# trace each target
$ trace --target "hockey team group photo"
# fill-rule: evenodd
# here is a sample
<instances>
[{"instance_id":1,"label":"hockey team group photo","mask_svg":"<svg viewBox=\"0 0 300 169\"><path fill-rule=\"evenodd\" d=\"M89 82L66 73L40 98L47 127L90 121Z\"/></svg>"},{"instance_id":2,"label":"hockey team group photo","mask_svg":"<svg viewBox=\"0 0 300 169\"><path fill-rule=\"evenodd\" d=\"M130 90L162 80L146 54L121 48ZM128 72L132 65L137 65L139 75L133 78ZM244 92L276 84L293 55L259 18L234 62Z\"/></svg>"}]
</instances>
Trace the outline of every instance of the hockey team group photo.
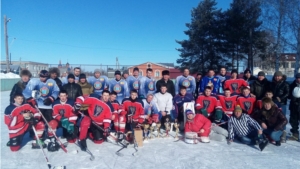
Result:
<instances>
[{"instance_id":1,"label":"hockey team group photo","mask_svg":"<svg viewBox=\"0 0 300 169\"><path fill-rule=\"evenodd\" d=\"M1 135L1 169L27 169L31 168L46 169L157 168L290 168L300 168L299 122L300 118L300 1L263 0L257 1L233 0L202 0L187 2L160 1L146 2L126 2L78 1L12 2L4 0L1 7L4 20L4 36L2 40L6 46L1 51L1 110L2 114ZM33 18L27 23L29 14Z\"/></svg>"}]
</instances>

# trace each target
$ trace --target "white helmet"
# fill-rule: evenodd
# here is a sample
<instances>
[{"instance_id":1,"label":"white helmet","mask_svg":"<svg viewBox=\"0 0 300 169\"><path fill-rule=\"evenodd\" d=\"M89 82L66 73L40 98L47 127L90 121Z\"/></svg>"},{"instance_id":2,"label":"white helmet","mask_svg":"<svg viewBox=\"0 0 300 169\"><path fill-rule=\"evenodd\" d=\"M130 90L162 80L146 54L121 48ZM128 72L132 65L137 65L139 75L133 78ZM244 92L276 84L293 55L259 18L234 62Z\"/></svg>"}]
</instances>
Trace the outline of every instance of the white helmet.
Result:
<instances>
[{"instance_id":1,"label":"white helmet","mask_svg":"<svg viewBox=\"0 0 300 169\"><path fill-rule=\"evenodd\" d=\"M296 98L300 98L300 87L295 87L293 90L292 95Z\"/></svg>"}]
</instances>

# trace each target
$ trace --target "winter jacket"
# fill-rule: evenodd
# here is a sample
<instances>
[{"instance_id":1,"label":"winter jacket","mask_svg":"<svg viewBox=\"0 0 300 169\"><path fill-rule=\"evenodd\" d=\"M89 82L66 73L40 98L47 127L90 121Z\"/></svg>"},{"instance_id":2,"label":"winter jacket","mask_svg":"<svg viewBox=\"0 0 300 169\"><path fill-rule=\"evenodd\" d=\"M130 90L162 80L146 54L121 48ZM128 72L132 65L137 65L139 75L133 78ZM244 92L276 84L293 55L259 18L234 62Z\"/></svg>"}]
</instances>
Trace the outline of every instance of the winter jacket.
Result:
<instances>
[{"instance_id":1,"label":"winter jacket","mask_svg":"<svg viewBox=\"0 0 300 169\"><path fill-rule=\"evenodd\" d=\"M162 84L166 84L167 88L167 92L170 93L174 98L175 94L175 86L173 81L169 79L167 82L163 79L159 80L158 80L156 84L157 93L158 92L160 92L160 89Z\"/></svg>"},{"instance_id":2,"label":"winter jacket","mask_svg":"<svg viewBox=\"0 0 300 169\"><path fill-rule=\"evenodd\" d=\"M14 103L14 96L17 94L21 94L21 96L23 91L26 87L27 83L24 82L20 80L20 81L15 84L12 89L10 95L10 102L13 103ZM25 100L24 98L24 102L25 104Z\"/></svg>"},{"instance_id":3,"label":"winter jacket","mask_svg":"<svg viewBox=\"0 0 300 169\"><path fill-rule=\"evenodd\" d=\"M68 99L71 99L76 100L76 98L83 95L82 92L80 85L79 85L75 83L68 83L64 85L63 84L63 89L67 91L68 95Z\"/></svg>"},{"instance_id":4,"label":"winter jacket","mask_svg":"<svg viewBox=\"0 0 300 169\"><path fill-rule=\"evenodd\" d=\"M244 74L243 79L249 84L247 85L251 85L256 79L256 77L252 75L251 75L249 79L247 78L246 77Z\"/></svg>"},{"instance_id":5,"label":"winter jacket","mask_svg":"<svg viewBox=\"0 0 300 169\"><path fill-rule=\"evenodd\" d=\"M93 86L90 84L86 82L84 83L78 82L77 84L81 87L83 96L85 96L89 95L93 93Z\"/></svg>"},{"instance_id":6,"label":"winter jacket","mask_svg":"<svg viewBox=\"0 0 300 169\"><path fill-rule=\"evenodd\" d=\"M290 84L289 89L289 95L290 103L289 108L292 112L292 110L299 111L300 109L300 98L295 98L292 93L293 93L294 88L297 87L296 79L295 81L294 79L293 83ZM300 87L300 84L297 85Z\"/></svg>"},{"instance_id":7,"label":"winter jacket","mask_svg":"<svg viewBox=\"0 0 300 169\"><path fill-rule=\"evenodd\" d=\"M252 117L260 124L265 123L267 126L267 128L276 130L283 130L283 127L287 124L287 120L285 116L283 114L281 110L275 105L273 105L270 110L265 110L267 109L263 108L260 110L255 112Z\"/></svg>"},{"instance_id":8,"label":"winter jacket","mask_svg":"<svg viewBox=\"0 0 300 169\"><path fill-rule=\"evenodd\" d=\"M185 126L185 132L200 132L201 129L203 129L206 131L200 135L203 136L208 136L210 132L211 125L211 121L201 114L196 114L193 120L187 120Z\"/></svg>"},{"instance_id":9,"label":"winter jacket","mask_svg":"<svg viewBox=\"0 0 300 169\"><path fill-rule=\"evenodd\" d=\"M251 93L255 95L257 100L261 100L265 95L266 91L270 90L270 82L265 78L261 81L260 82L257 78L250 86Z\"/></svg>"},{"instance_id":10,"label":"winter jacket","mask_svg":"<svg viewBox=\"0 0 300 169\"><path fill-rule=\"evenodd\" d=\"M171 111L173 107L173 98L171 94L167 92L164 94L163 94L159 92L160 93L156 93L153 98L153 102L157 104L158 111L160 112L164 111L168 114L170 114Z\"/></svg>"},{"instance_id":11,"label":"winter jacket","mask_svg":"<svg viewBox=\"0 0 300 169\"><path fill-rule=\"evenodd\" d=\"M272 89L273 94L273 98L276 99L277 99L278 96L280 99L280 103L284 105L288 104L287 103L287 101L289 94L289 85L286 81L286 77L284 75L282 79L280 82L276 82L273 77L273 79L270 87L271 91Z\"/></svg>"},{"instance_id":12,"label":"winter jacket","mask_svg":"<svg viewBox=\"0 0 300 169\"><path fill-rule=\"evenodd\" d=\"M64 89L62 87L62 82L58 77L54 79L53 79L56 83L60 90Z\"/></svg>"}]
</instances>

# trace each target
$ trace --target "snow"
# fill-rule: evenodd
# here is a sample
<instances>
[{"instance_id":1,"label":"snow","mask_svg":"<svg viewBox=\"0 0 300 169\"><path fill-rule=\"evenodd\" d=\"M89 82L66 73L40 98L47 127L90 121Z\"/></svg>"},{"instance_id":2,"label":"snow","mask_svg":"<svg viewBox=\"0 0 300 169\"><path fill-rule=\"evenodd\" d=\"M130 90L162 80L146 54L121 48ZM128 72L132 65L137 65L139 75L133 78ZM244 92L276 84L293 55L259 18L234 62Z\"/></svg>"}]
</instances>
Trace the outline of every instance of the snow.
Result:
<instances>
[{"instance_id":1,"label":"snow","mask_svg":"<svg viewBox=\"0 0 300 169\"><path fill-rule=\"evenodd\" d=\"M19 78L21 77L17 74L9 72L9 73L4 74L6 73L0 73L0 79L8 79Z\"/></svg>"},{"instance_id":2,"label":"snow","mask_svg":"<svg viewBox=\"0 0 300 169\"><path fill-rule=\"evenodd\" d=\"M100 145L96 145L88 140L88 147L95 157L95 161L90 161L87 153L83 152L74 144L69 144L67 148L69 152L67 154L60 150L57 152L49 152L45 149L52 166L57 166L66 165L68 169L134 169L147 168L165 169L169 168L176 169L227 169L239 169L243 168L252 169L279 169L298 168L300 165L299 154L300 156L300 142L290 141L283 143L281 147L277 147L271 144L268 145L263 152L259 151L257 147L244 145L237 142L232 143L229 147L226 142L218 142L212 141L209 143L187 144L181 141L175 143L173 137L168 138L158 138L145 142L143 147L138 148L138 156L131 155L134 151L132 147L120 151L125 155L119 158L115 153L120 147L110 143L106 142ZM31 150L31 142L24 141L24 146L19 152L11 152L9 148L6 144L8 140L8 131L6 126L3 122L3 117L5 107L9 104L9 91L5 92L1 92L1 137L1 168L4 169L48 169L41 150ZM28 135L23 139L28 141ZM78 150L78 154L75 154L76 150Z\"/></svg>"}]
</instances>

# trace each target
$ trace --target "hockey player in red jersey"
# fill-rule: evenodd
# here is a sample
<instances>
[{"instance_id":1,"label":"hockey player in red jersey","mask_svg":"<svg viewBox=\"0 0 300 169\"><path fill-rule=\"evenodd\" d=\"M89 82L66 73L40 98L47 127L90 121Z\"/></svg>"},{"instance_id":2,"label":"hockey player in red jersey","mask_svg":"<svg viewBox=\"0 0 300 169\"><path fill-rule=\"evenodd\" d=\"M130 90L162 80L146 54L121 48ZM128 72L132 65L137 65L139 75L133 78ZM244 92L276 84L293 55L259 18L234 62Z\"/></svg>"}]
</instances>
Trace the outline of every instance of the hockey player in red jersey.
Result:
<instances>
[{"instance_id":1,"label":"hockey player in red jersey","mask_svg":"<svg viewBox=\"0 0 300 169\"><path fill-rule=\"evenodd\" d=\"M237 98L237 102L236 104L241 106L241 107L243 111L243 113L247 113L248 115L252 114L255 107L256 99L255 97L251 97L250 92L250 88L249 86L247 87L242 88L242 94Z\"/></svg>"},{"instance_id":2,"label":"hockey player in red jersey","mask_svg":"<svg viewBox=\"0 0 300 169\"><path fill-rule=\"evenodd\" d=\"M231 117L235 108L236 104L236 101L238 96L234 95L231 95L231 93L230 89L226 88L224 91L224 95L218 95L220 105L222 106L222 111L229 117Z\"/></svg>"},{"instance_id":3,"label":"hockey player in red jersey","mask_svg":"<svg viewBox=\"0 0 300 169\"><path fill-rule=\"evenodd\" d=\"M54 133L60 125L63 129L63 135L67 140L70 143L74 143L76 140L78 133L78 129L76 125L77 115L75 114L73 106L74 106L74 100L70 99L68 99L68 95L66 90L61 90L59 93L59 99L55 101L52 105L53 109L53 115L52 113L53 118L54 119L49 122L50 127L54 130ZM50 139L50 143L48 143L48 151L57 151L60 147L55 138L53 134L53 133L48 130L48 135Z\"/></svg>"},{"instance_id":4,"label":"hockey player in red jersey","mask_svg":"<svg viewBox=\"0 0 300 169\"><path fill-rule=\"evenodd\" d=\"M17 93L14 97L14 103L12 103L8 106L6 107L5 112L4 123L8 126L9 132L10 141L6 145L10 147L11 151L17 151L21 148L21 144L24 136L26 132L28 132L31 128L31 126L34 126L37 132L38 137L41 138L44 131L45 127L44 123L40 121L40 115L37 111L36 109L32 108L32 106L28 104L23 104L24 99L23 95ZM38 148L40 148L38 144L40 144L45 148L46 146L40 139L40 143L36 143L38 142L34 136L34 142L33 140L32 147L33 149Z\"/></svg>"},{"instance_id":5,"label":"hockey player in red jersey","mask_svg":"<svg viewBox=\"0 0 300 169\"><path fill-rule=\"evenodd\" d=\"M222 107L218 106L218 101L216 97L215 96L211 96L212 90L210 86L206 86L204 90L204 94L203 95L199 95L196 101L196 104L195 109L197 114L202 114L206 117L207 117L212 120L216 117L210 116L214 113L215 113L216 108L220 108Z\"/></svg>"},{"instance_id":6,"label":"hockey player in red jersey","mask_svg":"<svg viewBox=\"0 0 300 169\"><path fill-rule=\"evenodd\" d=\"M234 68L231 72L231 78L225 81L224 84L224 89L229 88L227 89L231 89L230 90L233 95L237 95L241 93L241 90L240 92L241 87L245 87L248 86L248 85L246 81L242 79L237 79L238 71L235 69Z\"/></svg>"},{"instance_id":7,"label":"hockey player in red jersey","mask_svg":"<svg viewBox=\"0 0 300 169\"><path fill-rule=\"evenodd\" d=\"M130 93L130 97L129 98L125 98L122 103L127 116L127 124L126 128L129 130L132 130L132 128L138 127L143 123L145 118L144 113L143 102L137 98L138 96L137 90L132 89Z\"/></svg>"},{"instance_id":8,"label":"hockey player in red jersey","mask_svg":"<svg viewBox=\"0 0 300 169\"><path fill-rule=\"evenodd\" d=\"M101 144L108 135L109 134L109 130L113 108L99 98L99 95L97 95L91 94L90 96L85 98L81 97L77 97L75 105L79 108L81 104L85 104L89 106L88 109L88 114L84 116L83 117L80 124L80 128L79 143L83 151L86 151L87 148L86 141L89 131L89 135L93 142L97 144ZM105 90L102 93L102 98L106 98L105 99L103 99L108 101L109 95L109 91ZM95 125L99 126L103 128L103 130L102 130L95 126Z\"/></svg>"}]
</instances>

